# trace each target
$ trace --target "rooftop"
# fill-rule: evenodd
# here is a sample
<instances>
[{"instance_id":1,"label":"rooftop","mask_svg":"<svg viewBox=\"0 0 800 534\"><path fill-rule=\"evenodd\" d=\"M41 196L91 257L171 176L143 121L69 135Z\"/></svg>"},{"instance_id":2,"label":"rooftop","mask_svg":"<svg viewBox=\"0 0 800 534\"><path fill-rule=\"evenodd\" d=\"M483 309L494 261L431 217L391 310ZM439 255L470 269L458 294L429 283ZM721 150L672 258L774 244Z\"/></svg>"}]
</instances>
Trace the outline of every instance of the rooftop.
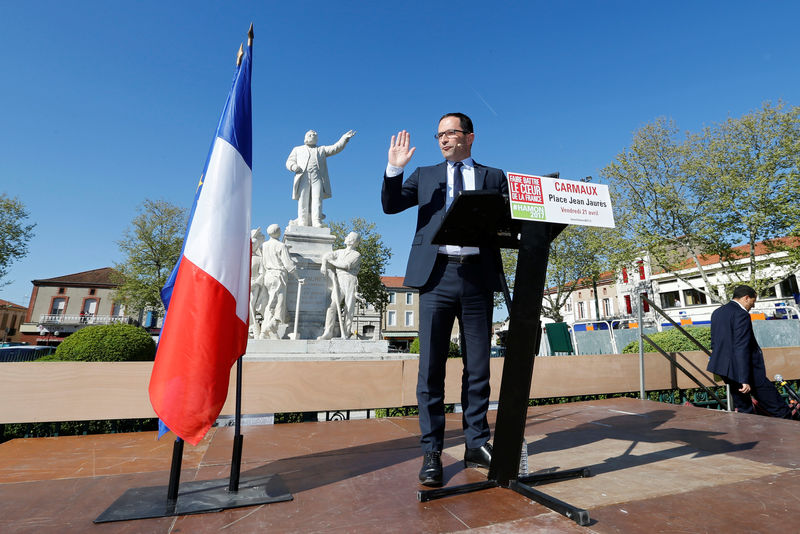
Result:
<instances>
[{"instance_id":1,"label":"rooftop","mask_svg":"<svg viewBox=\"0 0 800 534\"><path fill-rule=\"evenodd\" d=\"M28 309L24 306L19 305L6 300L0 299L0 307L5 307L7 306L12 309L16 309L22 311Z\"/></svg>"},{"instance_id":2,"label":"rooftop","mask_svg":"<svg viewBox=\"0 0 800 534\"><path fill-rule=\"evenodd\" d=\"M401 289L405 288L410 289L403 285L404 280L404 276L381 276L381 280L383 284L386 288L395 289Z\"/></svg>"},{"instance_id":3,"label":"rooftop","mask_svg":"<svg viewBox=\"0 0 800 534\"><path fill-rule=\"evenodd\" d=\"M116 287L119 285L113 281L112 275L117 272L111 266L102 268L46 279L33 280L32 283L36 286L46 285L79 286L112 287Z\"/></svg>"}]
</instances>

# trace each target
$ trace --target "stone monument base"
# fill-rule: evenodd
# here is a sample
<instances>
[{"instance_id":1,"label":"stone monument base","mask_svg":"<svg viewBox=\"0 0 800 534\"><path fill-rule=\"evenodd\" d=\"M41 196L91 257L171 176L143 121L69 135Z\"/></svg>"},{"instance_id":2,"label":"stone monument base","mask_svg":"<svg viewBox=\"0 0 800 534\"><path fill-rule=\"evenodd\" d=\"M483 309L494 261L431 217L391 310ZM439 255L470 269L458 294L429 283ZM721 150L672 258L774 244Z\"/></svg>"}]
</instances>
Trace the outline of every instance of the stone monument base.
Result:
<instances>
[{"instance_id":1,"label":"stone monument base","mask_svg":"<svg viewBox=\"0 0 800 534\"><path fill-rule=\"evenodd\" d=\"M384 340L373 341L369 340L340 339L322 340L256 340L250 339L248 343L244 361L314 360L375 360L408 359L417 355L388 352L388 341Z\"/></svg>"},{"instance_id":2,"label":"stone monument base","mask_svg":"<svg viewBox=\"0 0 800 534\"><path fill-rule=\"evenodd\" d=\"M322 257L331 251L335 236L331 234L330 228L319 228L289 225L284 231L284 241L295 264L297 278L304 279L300 299L300 309L298 317L298 340L315 339L324 332L325 315L329 300L327 283L325 278L320 271ZM296 278L289 276L286 300L287 308L288 332L293 333L296 313L298 283Z\"/></svg>"}]
</instances>

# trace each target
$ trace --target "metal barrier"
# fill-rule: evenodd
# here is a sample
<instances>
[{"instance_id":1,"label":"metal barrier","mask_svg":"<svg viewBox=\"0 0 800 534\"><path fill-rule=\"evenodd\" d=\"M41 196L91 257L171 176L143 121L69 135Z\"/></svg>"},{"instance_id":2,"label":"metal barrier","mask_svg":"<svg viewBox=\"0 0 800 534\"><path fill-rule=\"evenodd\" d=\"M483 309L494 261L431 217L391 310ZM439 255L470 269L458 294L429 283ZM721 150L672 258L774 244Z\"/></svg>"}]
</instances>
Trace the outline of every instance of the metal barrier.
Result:
<instances>
[{"instance_id":1,"label":"metal barrier","mask_svg":"<svg viewBox=\"0 0 800 534\"><path fill-rule=\"evenodd\" d=\"M607 331L609 332L610 348L612 353L618 353L617 346L613 331L612 325L609 321L601 320L586 320L584 321L580 321L573 323L571 330L573 341L573 345L575 350L575 354L581 354L575 328L575 326L581 324L592 325L600 323L607 325ZM599 354L605 353L601 351L597 353ZM596 331L593 327L593 331Z\"/></svg>"}]
</instances>

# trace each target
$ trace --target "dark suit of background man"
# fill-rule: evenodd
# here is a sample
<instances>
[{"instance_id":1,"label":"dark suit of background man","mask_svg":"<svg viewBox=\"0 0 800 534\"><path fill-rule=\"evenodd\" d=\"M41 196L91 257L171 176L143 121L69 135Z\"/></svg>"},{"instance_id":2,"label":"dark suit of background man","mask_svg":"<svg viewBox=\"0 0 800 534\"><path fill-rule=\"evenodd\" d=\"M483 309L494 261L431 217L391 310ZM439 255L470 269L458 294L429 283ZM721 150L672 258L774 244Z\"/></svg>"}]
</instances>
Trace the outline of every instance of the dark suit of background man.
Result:
<instances>
[{"instance_id":1,"label":"dark suit of background man","mask_svg":"<svg viewBox=\"0 0 800 534\"><path fill-rule=\"evenodd\" d=\"M451 331L457 317L464 341L462 388L463 425L466 449L464 461L467 467L488 467L491 461L490 432L486 417L489 401L489 361L493 292L501 290L497 265L499 250L482 248L432 244L432 238L439 228L447 208L463 183L463 190L494 190L507 193L507 183L503 171L478 164L471 159L471 147L475 137L472 122L465 114L453 113L441 117L435 138L446 161L436 165L418 168L403 182L403 170L416 150L410 146L410 134L404 130L392 137L388 154L389 161L383 182L382 201L384 212L390 215L417 206L417 222L403 285L420 289L420 316L419 321L420 357L417 394L423 463L419 476L421 484L432 486L442 485L441 452L443 448L445 422L444 407L445 368Z\"/></svg>"},{"instance_id":2,"label":"dark suit of background man","mask_svg":"<svg viewBox=\"0 0 800 534\"><path fill-rule=\"evenodd\" d=\"M712 353L707 369L723 378L724 382L729 385L734 406L737 412L754 413L754 409L751 396L755 398L759 407L773 417L792 418L792 412L773 384L767 377L762 352L755 338L749 313L757 299L754 289L746 285L740 285L734 289L733 300L714 311L711 317L711 343Z\"/></svg>"}]
</instances>

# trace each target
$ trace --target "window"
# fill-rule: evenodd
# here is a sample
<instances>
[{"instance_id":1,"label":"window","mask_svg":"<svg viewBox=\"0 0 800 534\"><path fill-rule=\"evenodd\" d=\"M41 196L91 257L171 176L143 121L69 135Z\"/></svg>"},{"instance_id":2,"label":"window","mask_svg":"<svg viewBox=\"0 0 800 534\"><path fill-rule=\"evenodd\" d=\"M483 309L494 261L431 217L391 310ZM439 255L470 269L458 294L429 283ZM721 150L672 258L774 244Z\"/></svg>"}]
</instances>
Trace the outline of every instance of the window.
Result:
<instances>
[{"instance_id":1,"label":"window","mask_svg":"<svg viewBox=\"0 0 800 534\"><path fill-rule=\"evenodd\" d=\"M114 316L121 316L122 314L121 310L122 308L121 304L116 302L112 302L112 310L111 315Z\"/></svg>"},{"instance_id":2,"label":"window","mask_svg":"<svg viewBox=\"0 0 800 534\"><path fill-rule=\"evenodd\" d=\"M585 317L585 302L579 300L578 305L578 318L580 319L584 319Z\"/></svg>"},{"instance_id":3,"label":"window","mask_svg":"<svg viewBox=\"0 0 800 534\"><path fill-rule=\"evenodd\" d=\"M58 294L61 295L65 294L65 288L62 287L58 289Z\"/></svg>"},{"instance_id":4,"label":"window","mask_svg":"<svg viewBox=\"0 0 800 534\"><path fill-rule=\"evenodd\" d=\"M396 302L396 296L395 292L391 291L393 292L389 292L388 297L388 303L391 304L395 304Z\"/></svg>"},{"instance_id":5,"label":"window","mask_svg":"<svg viewBox=\"0 0 800 534\"><path fill-rule=\"evenodd\" d=\"M96 289L92 288L90 289L89 290L89 294L90 296L94 296L96 292Z\"/></svg>"},{"instance_id":6,"label":"window","mask_svg":"<svg viewBox=\"0 0 800 534\"><path fill-rule=\"evenodd\" d=\"M392 310L391 310L387 312L387 326L396 326L396 312Z\"/></svg>"},{"instance_id":7,"label":"window","mask_svg":"<svg viewBox=\"0 0 800 534\"><path fill-rule=\"evenodd\" d=\"M781 292L784 298L796 295L800 292L798 288L798 281L796 275L791 275L780 283Z\"/></svg>"},{"instance_id":8,"label":"window","mask_svg":"<svg viewBox=\"0 0 800 534\"><path fill-rule=\"evenodd\" d=\"M602 300L603 308L603 315L607 317L612 315L611 301L609 298L605 298Z\"/></svg>"},{"instance_id":9,"label":"window","mask_svg":"<svg viewBox=\"0 0 800 534\"><path fill-rule=\"evenodd\" d=\"M665 309L669 308L673 308L680 307L681 305L679 297L679 291L675 291L665 292L660 294L661 307Z\"/></svg>"},{"instance_id":10,"label":"window","mask_svg":"<svg viewBox=\"0 0 800 534\"><path fill-rule=\"evenodd\" d=\"M564 306L567 313L570 313L572 310L572 306L570 301L566 302Z\"/></svg>"},{"instance_id":11,"label":"window","mask_svg":"<svg viewBox=\"0 0 800 534\"><path fill-rule=\"evenodd\" d=\"M83 303L82 310L81 308L81 313L85 315L95 315L97 311L97 307L98 301L97 299L86 299Z\"/></svg>"},{"instance_id":12,"label":"window","mask_svg":"<svg viewBox=\"0 0 800 534\"><path fill-rule=\"evenodd\" d=\"M405 314L405 326L413 326L414 322L413 311L406 311Z\"/></svg>"},{"instance_id":13,"label":"window","mask_svg":"<svg viewBox=\"0 0 800 534\"><path fill-rule=\"evenodd\" d=\"M648 298L648 297L647 293L642 293L640 296L642 300L641 300L643 312L647 313L648 311L649 313L649 303L643 299Z\"/></svg>"},{"instance_id":14,"label":"window","mask_svg":"<svg viewBox=\"0 0 800 534\"><path fill-rule=\"evenodd\" d=\"M684 300L687 306L699 305L703 305L707 303L706 295L700 291L695 289L689 289L683 291Z\"/></svg>"},{"instance_id":15,"label":"window","mask_svg":"<svg viewBox=\"0 0 800 534\"><path fill-rule=\"evenodd\" d=\"M413 293L409 292L408 292L404 295L406 296L405 301L406 305L412 305L413 303Z\"/></svg>"},{"instance_id":16,"label":"window","mask_svg":"<svg viewBox=\"0 0 800 534\"><path fill-rule=\"evenodd\" d=\"M630 315L632 314L632 303L631 296L629 295L625 295L624 297L626 309L626 313Z\"/></svg>"},{"instance_id":17,"label":"window","mask_svg":"<svg viewBox=\"0 0 800 534\"><path fill-rule=\"evenodd\" d=\"M54 298L51 304L50 315L63 315L65 311L66 302L66 298Z\"/></svg>"}]
</instances>

